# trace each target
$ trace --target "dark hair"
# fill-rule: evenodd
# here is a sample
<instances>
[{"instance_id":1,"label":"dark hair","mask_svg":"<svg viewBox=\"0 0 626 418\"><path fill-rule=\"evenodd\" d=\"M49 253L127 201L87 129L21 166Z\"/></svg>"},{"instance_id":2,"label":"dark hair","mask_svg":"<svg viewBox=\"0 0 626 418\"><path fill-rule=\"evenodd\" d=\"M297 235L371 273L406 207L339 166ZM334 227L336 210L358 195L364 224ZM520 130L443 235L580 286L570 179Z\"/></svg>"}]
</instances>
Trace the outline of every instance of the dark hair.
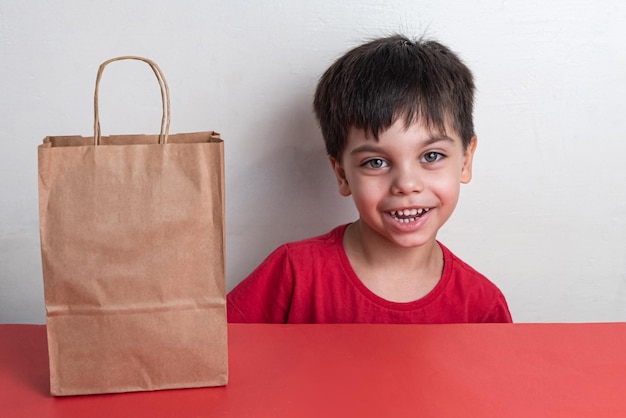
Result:
<instances>
[{"instance_id":1,"label":"dark hair","mask_svg":"<svg viewBox=\"0 0 626 418\"><path fill-rule=\"evenodd\" d=\"M428 126L445 134L445 122L448 117L453 129L461 136L464 148L468 146L474 134L473 119L473 97L475 88L472 73L456 54L445 46L435 41L419 39L413 42L400 34L371 41L349 51L330 66L320 79L314 96L314 110L318 119L326 145L327 154L339 160L345 147L348 130L352 127L370 132L377 141L380 133L391 126L397 119L403 118L407 126L423 117Z\"/></svg>"}]
</instances>

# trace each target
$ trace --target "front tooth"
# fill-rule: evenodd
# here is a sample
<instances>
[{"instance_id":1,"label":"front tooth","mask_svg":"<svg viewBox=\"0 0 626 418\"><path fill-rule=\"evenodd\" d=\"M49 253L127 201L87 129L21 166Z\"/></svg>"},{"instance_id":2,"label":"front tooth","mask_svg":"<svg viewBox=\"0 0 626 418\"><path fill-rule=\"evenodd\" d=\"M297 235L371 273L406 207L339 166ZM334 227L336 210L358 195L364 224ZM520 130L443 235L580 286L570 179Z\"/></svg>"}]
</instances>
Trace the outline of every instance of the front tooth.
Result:
<instances>
[{"instance_id":1,"label":"front tooth","mask_svg":"<svg viewBox=\"0 0 626 418\"><path fill-rule=\"evenodd\" d=\"M418 214L419 213L417 209L411 209L410 212L410 216L414 216Z\"/></svg>"},{"instance_id":2,"label":"front tooth","mask_svg":"<svg viewBox=\"0 0 626 418\"><path fill-rule=\"evenodd\" d=\"M403 212L404 217L405 216L409 216L411 214L409 209L405 209Z\"/></svg>"}]
</instances>

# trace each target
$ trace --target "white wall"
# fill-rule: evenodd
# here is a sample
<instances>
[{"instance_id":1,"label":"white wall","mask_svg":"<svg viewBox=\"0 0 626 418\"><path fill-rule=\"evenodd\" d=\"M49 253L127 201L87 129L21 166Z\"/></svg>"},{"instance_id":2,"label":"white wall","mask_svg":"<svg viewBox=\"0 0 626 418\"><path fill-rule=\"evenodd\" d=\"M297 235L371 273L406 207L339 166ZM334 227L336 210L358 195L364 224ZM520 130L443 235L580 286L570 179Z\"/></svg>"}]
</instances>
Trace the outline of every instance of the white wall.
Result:
<instances>
[{"instance_id":1,"label":"white wall","mask_svg":"<svg viewBox=\"0 0 626 418\"><path fill-rule=\"evenodd\" d=\"M155 59L164 71L172 93L172 133L214 129L221 132L226 142L227 234L227 265L229 289L240 280L278 244L325 232L335 225L355 219L350 200L339 197L310 107L317 78L334 59L366 38L398 31L413 35L425 32L456 49L476 74L478 92L475 116L479 142L473 183L464 187L456 214L439 236L456 253L492 279L506 293L515 321L626 321L626 3L620 0L517 1L377 1L110 0L0 1L0 323L43 323L45 318L38 230L36 147L46 135L91 134L93 85L98 64L111 57L133 53ZM121 63L111 67L102 83L102 121L104 134L156 132L160 119L159 97L152 75L140 65Z\"/></svg>"}]
</instances>

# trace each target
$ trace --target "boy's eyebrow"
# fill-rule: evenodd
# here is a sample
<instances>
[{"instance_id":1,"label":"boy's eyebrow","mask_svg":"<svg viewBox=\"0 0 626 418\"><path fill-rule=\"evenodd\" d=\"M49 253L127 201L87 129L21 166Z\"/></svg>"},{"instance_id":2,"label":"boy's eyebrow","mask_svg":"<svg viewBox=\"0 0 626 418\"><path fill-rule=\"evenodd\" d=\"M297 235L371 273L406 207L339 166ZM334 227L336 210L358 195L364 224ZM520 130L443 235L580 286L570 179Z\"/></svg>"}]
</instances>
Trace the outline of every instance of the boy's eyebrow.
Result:
<instances>
[{"instance_id":1,"label":"boy's eyebrow","mask_svg":"<svg viewBox=\"0 0 626 418\"><path fill-rule=\"evenodd\" d=\"M443 134L436 134L429 137L420 144L422 146L428 146L438 142L443 141L454 143L455 139ZM364 152L379 152L381 148L375 144L377 143L370 143L361 145L351 150L350 155L353 155Z\"/></svg>"},{"instance_id":2,"label":"boy's eyebrow","mask_svg":"<svg viewBox=\"0 0 626 418\"><path fill-rule=\"evenodd\" d=\"M353 155L358 154L364 152L377 152L379 151L379 147L378 147L374 144L364 144L357 147L350 151L350 155Z\"/></svg>"},{"instance_id":3,"label":"boy's eyebrow","mask_svg":"<svg viewBox=\"0 0 626 418\"><path fill-rule=\"evenodd\" d=\"M431 136L426 140L424 141L423 145L430 145L437 142L442 141L450 142L454 143L455 142L454 138L452 138L444 134L437 134Z\"/></svg>"}]
</instances>

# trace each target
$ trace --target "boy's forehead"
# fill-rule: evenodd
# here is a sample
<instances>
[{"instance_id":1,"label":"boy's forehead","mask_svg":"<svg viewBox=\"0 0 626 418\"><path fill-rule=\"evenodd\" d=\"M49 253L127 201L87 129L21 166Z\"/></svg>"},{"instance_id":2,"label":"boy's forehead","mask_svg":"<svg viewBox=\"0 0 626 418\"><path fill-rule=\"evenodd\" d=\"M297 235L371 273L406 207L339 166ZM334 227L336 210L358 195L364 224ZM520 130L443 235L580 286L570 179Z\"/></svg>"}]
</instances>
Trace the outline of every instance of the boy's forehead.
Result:
<instances>
[{"instance_id":1,"label":"boy's forehead","mask_svg":"<svg viewBox=\"0 0 626 418\"><path fill-rule=\"evenodd\" d=\"M445 117L442 126L423 117L410 120L403 118L397 118L387 127L382 129L378 132L373 132L371 128L361 128L351 125L348 131L347 139L359 137L369 140L371 139L375 141L388 131L397 130L405 132L415 128L423 133L425 138L435 138L448 137L456 142L462 143L461 135L457 131L451 122L449 117Z\"/></svg>"}]
</instances>

